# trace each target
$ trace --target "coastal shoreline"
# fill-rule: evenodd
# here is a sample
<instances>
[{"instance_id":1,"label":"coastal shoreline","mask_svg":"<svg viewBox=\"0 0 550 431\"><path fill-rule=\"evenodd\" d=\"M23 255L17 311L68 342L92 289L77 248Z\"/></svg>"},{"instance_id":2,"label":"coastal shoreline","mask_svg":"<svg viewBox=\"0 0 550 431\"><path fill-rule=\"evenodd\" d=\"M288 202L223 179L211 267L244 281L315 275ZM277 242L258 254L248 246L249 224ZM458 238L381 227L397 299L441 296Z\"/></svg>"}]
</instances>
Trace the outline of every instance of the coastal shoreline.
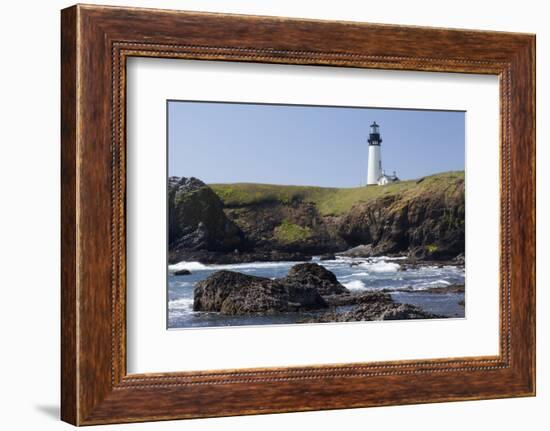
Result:
<instances>
[{"instance_id":1,"label":"coastal shoreline","mask_svg":"<svg viewBox=\"0 0 550 431\"><path fill-rule=\"evenodd\" d=\"M169 232L168 263L169 327L244 325L310 322L327 320L340 321L450 317L465 316L464 269L464 172L446 172L414 180L403 181L381 187L333 188L240 183L224 184L207 184L194 177L170 177L168 191ZM323 287L331 276L336 292L325 292ZM297 268L310 268L299 278L293 276Z\"/></svg>"},{"instance_id":2,"label":"coastal shoreline","mask_svg":"<svg viewBox=\"0 0 550 431\"><path fill-rule=\"evenodd\" d=\"M193 294L185 302L186 310L181 309L180 298L174 296L173 300L180 308L169 311L169 328L255 325L285 323L293 324L323 322L383 320L394 318L403 319L422 318L461 318L465 316L464 300L463 267L456 264L450 265L424 261L412 267L405 257L382 257L363 259L341 257L334 260L321 261L317 256L314 262L305 263L287 262L260 262L245 264L207 265L196 262L182 262L180 266L171 265L171 274L184 267L189 270L189 275L171 276L173 282L186 283L195 294L197 283L219 273L232 273L244 275L237 281L242 290L227 302L231 307L226 306L224 312L219 309L193 309L195 299ZM289 307L276 309L254 309L253 305L262 297L264 291L246 284L246 274L278 274L269 281L285 280L292 268L303 266L313 267L325 265L338 273L347 272L336 283L346 288L337 294L322 294L321 299L327 305L320 307L301 307L295 303ZM385 283L392 283L391 279L423 274L427 277L426 286L418 288L419 284L409 286L403 285L392 288L363 287L359 289L355 288L354 274L366 274L365 270L371 271L371 276L361 275L363 280L379 280L386 279ZM456 283L446 282L444 276L438 281L438 273L454 274ZM351 312L367 300L374 306L369 308L364 307L360 314ZM322 286L322 281L309 282L310 287ZM200 277L198 282L188 282L193 277ZM250 304L244 313L242 304ZM226 281L219 286L232 285ZM280 297L267 299L280 301ZM257 277L263 280L267 277ZM242 293L249 289L249 293Z\"/></svg>"}]
</instances>

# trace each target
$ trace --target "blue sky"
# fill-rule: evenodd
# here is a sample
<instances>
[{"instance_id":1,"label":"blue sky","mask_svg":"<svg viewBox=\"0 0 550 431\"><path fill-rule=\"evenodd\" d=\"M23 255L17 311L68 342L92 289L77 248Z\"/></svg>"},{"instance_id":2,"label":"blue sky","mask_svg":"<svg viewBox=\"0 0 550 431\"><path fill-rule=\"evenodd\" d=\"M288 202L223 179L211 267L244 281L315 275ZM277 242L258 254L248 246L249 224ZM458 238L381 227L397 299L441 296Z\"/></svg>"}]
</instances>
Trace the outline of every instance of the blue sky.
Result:
<instances>
[{"instance_id":1,"label":"blue sky","mask_svg":"<svg viewBox=\"0 0 550 431\"><path fill-rule=\"evenodd\" d=\"M366 183L367 171L369 126L374 120L379 124L382 140L382 165L388 174L395 170L401 179L412 179L439 172L464 169L465 147L465 112L388 109L246 104L168 101L168 168L170 176L194 176L208 183L254 182L261 183L353 187Z\"/></svg>"}]
</instances>

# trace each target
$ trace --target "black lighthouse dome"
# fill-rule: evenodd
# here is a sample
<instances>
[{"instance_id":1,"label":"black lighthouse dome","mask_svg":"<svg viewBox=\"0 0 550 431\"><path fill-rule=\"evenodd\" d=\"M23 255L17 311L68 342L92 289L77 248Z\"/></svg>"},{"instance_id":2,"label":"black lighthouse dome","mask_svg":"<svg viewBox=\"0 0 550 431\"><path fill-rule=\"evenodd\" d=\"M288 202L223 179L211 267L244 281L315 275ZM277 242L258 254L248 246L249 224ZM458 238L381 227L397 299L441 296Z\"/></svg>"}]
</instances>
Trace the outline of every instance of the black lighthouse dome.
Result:
<instances>
[{"instance_id":1,"label":"black lighthouse dome","mask_svg":"<svg viewBox=\"0 0 550 431\"><path fill-rule=\"evenodd\" d=\"M382 143L382 139L380 137L379 129L379 125L374 121L370 126L370 132L368 141L369 145L379 145Z\"/></svg>"}]
</instances>

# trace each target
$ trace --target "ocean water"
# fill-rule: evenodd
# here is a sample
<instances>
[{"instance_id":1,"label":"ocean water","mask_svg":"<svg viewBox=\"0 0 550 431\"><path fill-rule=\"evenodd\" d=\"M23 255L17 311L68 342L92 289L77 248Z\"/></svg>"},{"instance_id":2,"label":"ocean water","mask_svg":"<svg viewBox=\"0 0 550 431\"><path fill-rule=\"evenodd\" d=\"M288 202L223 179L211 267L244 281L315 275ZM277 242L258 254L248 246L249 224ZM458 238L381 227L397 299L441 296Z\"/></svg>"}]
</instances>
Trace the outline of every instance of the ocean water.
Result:
<instances>
[{"instance_id":1,"label":"ocean water","mask_svg":"<svg viewBox=\"0 0 550 431\"><path fill-rule=\"evenodd\" d=\"M423 266L413 269L403 269L400 264L402 258L376 257L367 259L361 258L340 258L321 262L313 259L335 274L340 283L353 291L373 291L385 289L395 290L409 287L419 292L391 292L394 301L417 305L429 312L450 317L464 317L464 307L458 304L464 299L464 293L421 293L427 288L445 286L464 282L465 276L464 269L454 266ZM168 328L176 328L273 324L291 324L320 312L283 313L276 315L224 316L211 312L193 312L193 293L194 285L218 270L230 270L252 275L273 278L284 277L297 262L259 262L223 265L205 265L198 262L180 262L169 266L168 289ZM187 268L192 274L181 276L174 276L172 272Z\"/></svg>"}]
</instances>

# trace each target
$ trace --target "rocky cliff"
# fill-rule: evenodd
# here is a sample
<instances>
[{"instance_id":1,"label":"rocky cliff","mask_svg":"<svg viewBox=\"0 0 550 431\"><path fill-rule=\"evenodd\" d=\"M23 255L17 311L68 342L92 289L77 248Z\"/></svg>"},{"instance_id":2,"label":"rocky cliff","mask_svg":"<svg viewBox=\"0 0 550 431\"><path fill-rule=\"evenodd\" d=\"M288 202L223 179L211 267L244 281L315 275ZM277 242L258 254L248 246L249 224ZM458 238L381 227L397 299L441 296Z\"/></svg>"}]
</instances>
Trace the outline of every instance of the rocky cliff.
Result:
<instances>
[{"instance_id":1,"label":"rocky cliff","mask_svg":"<svg viewBox=\"0 0 550 431\"><path fill-rule=\"evenodd\" d=\"M313 255L329 253L348 253L359 256L388 255L408 255L416 259L451 259L464 253L464 222L465 212L463 172L450 172L384 186L374 186L351 188L331 188L253 184L206 184L194 178L171 178L169 185L169 258L171 262L182 260L198 260L205 263L222 262L239 262L257 260L307 260Z\"/></svg>"},{"instance_id":2,"label":"rocky cliff","mask_svg":"<svg viewBox=\"0 0 550 431\"><path fill-rule=\"evenodd\" d=\"M353 206L340 222L338 233L350 246L370 245L372 255L387 255L406 252L414 258L451 259L464 252L464 224L465 218L464 179L442 177L434 184L427 187L412 187L408 190L399 193L389 194Z\"/></svg>"},{"instance_id":3,"label":"rocky cliff","mask_svg":"<svg viewBox=\"0 0 550 431\"><path fill-rule=\"evenodd\" d=\"M221 200L206 184L195 178L179 178L171 177L169 183L168 197L169 237L169 250L175 250L227 252L243 247L245 236L239 227L224 214L224 206Z\"/></svg>"}]
</instances>

